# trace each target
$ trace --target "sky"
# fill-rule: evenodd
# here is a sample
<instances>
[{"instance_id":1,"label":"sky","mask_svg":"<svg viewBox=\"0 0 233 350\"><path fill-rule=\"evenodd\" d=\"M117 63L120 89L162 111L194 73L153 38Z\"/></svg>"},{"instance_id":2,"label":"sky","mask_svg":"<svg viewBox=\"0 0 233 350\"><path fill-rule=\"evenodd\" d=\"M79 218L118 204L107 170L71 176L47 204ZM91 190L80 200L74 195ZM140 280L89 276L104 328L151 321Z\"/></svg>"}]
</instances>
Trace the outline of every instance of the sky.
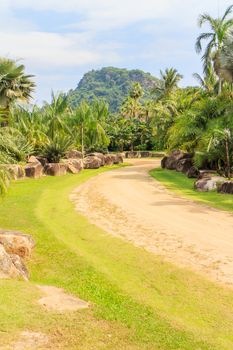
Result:
<instances>
[{"instance_id":1,"label":"sky","mask_svg":"<svg viewBox=\"0 0 233 350\"><path fill-rule=\"evenodd\" d=\"M76 87L83 74L90 70L110 66L132 69L139 68L156 76L167 67L175 67L184 77L182 82L183 86L194 84L193 72L202 73L201 57L196 54L194 46L196 38L201 31L206 31L207 28L200 29L197 25L197 19L200 14L206 12L215 17L222 15L224 11L233 1L222 0L98 0L0 0L1 19L0 24L0 56L16 59L25 65L27 74L34 74L37 86L34 96L34 103L41 103L45 100L50 101L51 90L65 92Z\"/></svg>"}]
</instances>

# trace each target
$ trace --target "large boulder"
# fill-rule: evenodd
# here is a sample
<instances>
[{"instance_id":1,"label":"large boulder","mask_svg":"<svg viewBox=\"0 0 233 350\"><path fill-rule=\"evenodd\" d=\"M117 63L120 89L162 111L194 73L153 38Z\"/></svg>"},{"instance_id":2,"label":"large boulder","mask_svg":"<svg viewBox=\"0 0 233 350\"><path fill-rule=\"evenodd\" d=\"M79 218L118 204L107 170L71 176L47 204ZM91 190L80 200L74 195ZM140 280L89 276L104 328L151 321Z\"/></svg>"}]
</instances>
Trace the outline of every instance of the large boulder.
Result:
<instances>
[{"instance_id":1,"label":"large boulder","mask_svg":"<svg viewBox=\"0 0 233 350\"><path fill-rule=\"evenodd\" d=\"M187 177L190 178L197 178L199 177L199 173L200 173L198 169L194 166L191 167L191 169L190 167L186 173Z\"/></svg>"},{"instance_id":2,"label":"large boulder","mask_svg":"<svg viewBox=\"0 0 233 350\"><path fill-rule=\"evenodd\" d=\"M71 150L66 153L66 158L69 159L82 159L83 157L82 152L75 150Z\"/></svg>"},{"instance_id":3,"label":"large boulder","mask_svg":"<svg viewBox=\"0 0 233 350\"><path fill-rule=\"evenodd\" d=\"M105 164L105 158L104 154L97 152L93 152L95 153L91 153L87 155L91 157L96 157L100 159L101 163L101 166L104 166Z\"/></svg>"},{"instance_id":4,"label":"large boulder","mask_svg":"<svg viewBox=\"0 0 233 350\"><path fill-rule=\"evenodd\" d=\"M113 159L111 155L109 154L107 154L104 156L105 160L105 165L110 166L114 165L113 164Z\"/></svg>"},{"instance_id":5,"label":"large boulder","mask_svg":"<svg viewBox=\"0 0 233 350\"><path fill-rule=\"evenodd\" d=\"M181 172L185 174L187 173L189 169L193 167L193 162L191 158L184 158L186 159L182 159L178 161L177 160L176 167L176 171Z\"/></svg>"},{"instance_id":6,"label":"large boulder","mask_svg":"<svg viewBox=\"0 0 233 350\"><path fill-rule=\"evenodd\" d=\"M32 163L25 164L27 165L24 167L25 173L26 176L32 178L40 178L43 174L43 167L39 161Z\"/></svg>"},{"instance_id":7,"label":"large boulder","mask_svg":"<svg viewBox=\"0 0 233 350\"><path fill-rule=\"evenodd\" d=\"M203 170L203 169L199 171L199 174L198 179L209 178L215 176L216 176L216 171L212 170Z\"/></svg>"},{"instance_id":8,"label":"large boulder","mask_svg":"<svg viewBox=\"0 0 233 350\"><path fill-rule=\"evenodd\" d=\"M102 162L100 158L95 156L88 156L84 158L83 162L84 166L84 169L98 169L102 164Z\"/></svg>"},{"instance_id":9,"label":"large boulder","mask_svg":"<svg viewBox=\"0 0 233 350\"><path fill-rule=\"evenodd\" d=\"M30 256L35 245L33 238L29 235L16 231L4 230L0 230L0 244L3 245L7 253L11 254L15 254L23 258L26 258Z\"/></svg>"},{"instance_id":10,"label":"large boulder","mask_svg":"<svg viewBox=\"0 0 233 350\"><path fill-rule=\"evenodd\" d=\"M20 272L19 271L14 264L10 256L6 251L4 247L0 243L0 278L16 278L20 276Z\"/></svg>"},{"instance_id":11,"label":"large boulder","mask_svg":"<svg viewBox=\"0 0 233 350\"><path fill-rule=\"evenodd\" d=\"M233 194L233 182L231 181L227 181L223 183L218 187L218 191L219 193L228 194Z\"/></svg>"},{"instance_id":12,"label":"large boulder","mask_svg":"<svg viewBox=\"0 0 233 350\"><path fill-rule=\"evenodd\" d=\"M61 161L65 164L66 164L67 168L67 170L69 173L76 174L80 172L83 168L83 163L82 159L77 159L78 158L74 159L65 159Z\"/></svg>"},{"instance_id":13,"label":"large boulder","mask_svg":"<svg viewBox=\"0 0 233 350\"><path fill-rule=\"evenodd\" d=\"M63 163L47 163L45 167L45 172L47 175L54 176L62 176L66 174L67 172L67 165Z\"/></svg>"},{"instance_id":14,"label":"large boulder","mask_svg":"<svg viewBox=\"0 0 233 350\"><path fill-rule=\"evenodd\" d=\"M226 180L225 178L217 176L212 176L214 177L206 177L198 180L194 183L194 187L197 191L202 192L207 192L217 190L221 183L225 182Z\"/></svg>"},{"instance_id":15,"label":"large boulder","mask_svg":"<svg viewBox=\"0 0 233 350\"><path fill-rule=\"evenodd\" d=\"M185 153L179 150L176 150L172 152L170 156L167 157L165 164L165 168L169 169L170 170L176 170L177 165L180 160L185 159L191 159L192 157L192 155L188 153Z\"/></svg>"}]
</instances>

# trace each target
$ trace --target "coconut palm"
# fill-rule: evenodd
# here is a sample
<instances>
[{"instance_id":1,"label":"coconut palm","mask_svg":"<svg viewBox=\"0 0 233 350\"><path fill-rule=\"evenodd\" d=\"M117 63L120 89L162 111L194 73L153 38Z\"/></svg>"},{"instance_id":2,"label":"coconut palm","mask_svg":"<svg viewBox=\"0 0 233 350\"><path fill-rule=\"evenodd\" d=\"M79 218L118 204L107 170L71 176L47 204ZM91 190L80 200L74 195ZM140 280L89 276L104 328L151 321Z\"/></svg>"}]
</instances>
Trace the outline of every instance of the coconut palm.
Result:
<instances>
[{"instance_id":1,"label":"coconut palm","mask_svg":"<svg viewBox=\"0 0 233 350\"><path fill-rule=\"evenodd\" d=\"M182 75L178 73L176 69L172 68L166 68L164 72L160 70L160 74L161 78L155 86L152 91L153 92L151 93L156 95L158 99L162 98L166 98L170 96L172 92L173 92L177 89L178 85L178 84L183 77Z\"/></svg>"},{"instance_id":2,"label":"coconut palm","mask_svg":"<svg viewBox=\"0 0 233 350\"><path fill-rule=\"evenodd\" d=\"M198 23L201 28L204 24L208 24L212 30L210 32L202 33L199 35L196 41L196 45L195 45L197 53L201 53L203 48L202 47L202 41L208 41L206 48L202 57L203 62L204 72L207 73L209 65L213 64L216 73L219 77L219 93L221 93L222 80L221 73L220 56L223 48L223 44L230 30L233 26L233 18L228 18L232 11L233 5L230 5L226 10L224 14L221 18L217 18L215 19L208 14L204 14L199 16Z\"/></svg>"},{"instance_id":3,"label":"coconut palm","mask_svg":"<svg viewBox=\"0 0 233 350\"><path fill-rule=\"evenodd\" d=\"M215 73L213 68L212 65L208 65L206 72L204 73L204 77L203 77L197 73L194 73L193 76L197 81L200 85L202 89L204 89L207 93L211 94L215 92L216 88L218 83L216 73Z\"/></svg>"},{"instance_id":4,"label":"coconut palm","mask_svg":"<svg viewBox=\"0 0 233 350\"><path fill-rule=\"evenodd\" d=\"M30 79L34 76L30 75L25 75L25 69L24 65L18 65L16 61L4 58L0 58L0 103L1 109L5 112L1 115L7 120L9 113L9 109L11 104L16 101L24 101L28 102L31 97L32 92L34 91L35 83Z\"/></svg>"}]
</instances>

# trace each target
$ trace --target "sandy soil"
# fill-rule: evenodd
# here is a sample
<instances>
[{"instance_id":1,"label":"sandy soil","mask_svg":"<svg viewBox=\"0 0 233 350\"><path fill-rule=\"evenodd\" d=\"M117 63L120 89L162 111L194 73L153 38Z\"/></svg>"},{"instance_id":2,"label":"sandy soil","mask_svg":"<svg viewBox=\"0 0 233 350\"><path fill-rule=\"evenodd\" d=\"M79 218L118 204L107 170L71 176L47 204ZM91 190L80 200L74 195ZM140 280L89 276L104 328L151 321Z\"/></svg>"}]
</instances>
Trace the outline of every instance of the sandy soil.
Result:
<instances>
[{"instance_id":1,"label":"sandy soil","mask_svg":"<svg viewBox=\"0 0 233 350\"><path fill-rule=\"evenodd\" d=\"M159 165L159 160L140 160L132 160L133 166L104 173L90 180L75 190L70 198L75 202L77 210L88 218L92 222L114 236L118 236L138 246L143 247L149 251L163 256L168 260L203 273L216 281L233 286L233 214L209 208L205 206L180 197L168 191L158 182L149 176L148 171Z\"/></svg>"},{"instance_id":2,"label":"sandy soil","mask_svg":"<svg viewBox=\"0 0 233 350\"><path fill-rule=\"evenodd\" d=\"M44 295L40 300L39 298L38 303L44 307L49 311L62 312L71 311L75 311L88 308L89 304L86 302L78 298L73 296L66 293L65 293L63 289L52 286L38 286L38 287L42 292Z\"/></svg>"}]
</instances>

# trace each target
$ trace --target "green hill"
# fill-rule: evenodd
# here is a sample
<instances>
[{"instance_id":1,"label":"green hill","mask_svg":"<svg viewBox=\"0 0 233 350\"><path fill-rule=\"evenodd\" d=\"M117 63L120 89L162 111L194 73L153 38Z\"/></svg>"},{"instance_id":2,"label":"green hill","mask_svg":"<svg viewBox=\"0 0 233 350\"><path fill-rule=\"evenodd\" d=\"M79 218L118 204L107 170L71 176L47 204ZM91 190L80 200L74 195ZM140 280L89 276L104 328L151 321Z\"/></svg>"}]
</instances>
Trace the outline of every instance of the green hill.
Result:
<instances>
[{"instance_id":1,"label":"green hill","mask_svg":"<svg viewBox=\"0 0 233 350\"><path fill-rule=\"evenodd\" d=\"M122 102L127 95L131 86L133 82L139 82L142 86L145 91L145 98L149 95L151 89L154 85L158 79L154 77L149 73L146 73L138 69L132 70L123 69L111 67L106 67L99 70L93 70L85 74L81 80L75 90L70 90L68 94L71 105L74 107L78 105L82 99L92 100L95 97L100 98L104 98L109 104L111 112L116 112L119 108Z\"/></svg>"}]
</instances>

